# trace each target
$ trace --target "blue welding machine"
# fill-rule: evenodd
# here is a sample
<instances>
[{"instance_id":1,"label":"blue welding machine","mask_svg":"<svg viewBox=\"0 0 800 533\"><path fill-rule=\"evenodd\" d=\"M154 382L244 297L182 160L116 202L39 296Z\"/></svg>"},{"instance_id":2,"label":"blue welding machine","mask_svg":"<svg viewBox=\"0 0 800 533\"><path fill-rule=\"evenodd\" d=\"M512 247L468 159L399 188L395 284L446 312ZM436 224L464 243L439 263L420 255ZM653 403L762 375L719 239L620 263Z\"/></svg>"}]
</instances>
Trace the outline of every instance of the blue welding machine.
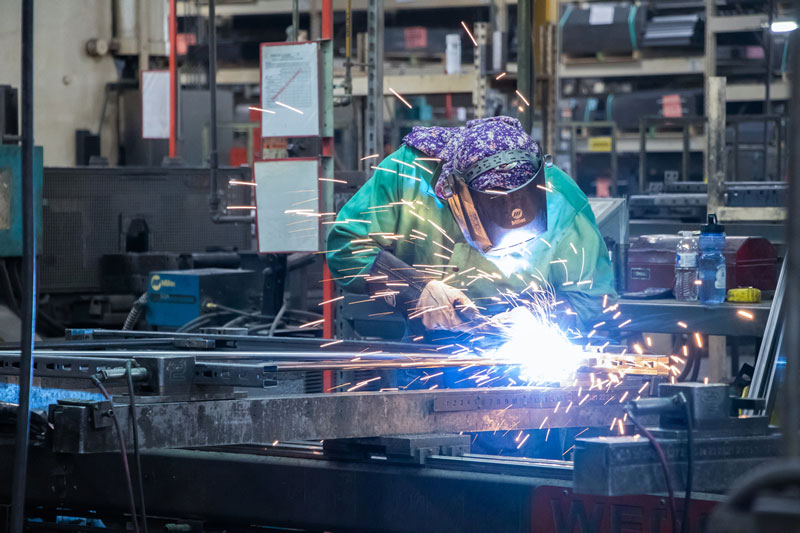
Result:
<instances>
[{"instance_id":1,"label":"blue welding machine","mask_svg":"<svg viewBox=\"0 0 800 533\"><path fill-rule=\"evenodd\" d=\"M261 273L256 271L235 269L206 268L202 269L178 270L154 272L150 274L146 312L146 320L151 326L172 328L179 327L203 314L206 304L212 303L250 312L257 310L263 282Z\"/></svg>"}]
</instances>

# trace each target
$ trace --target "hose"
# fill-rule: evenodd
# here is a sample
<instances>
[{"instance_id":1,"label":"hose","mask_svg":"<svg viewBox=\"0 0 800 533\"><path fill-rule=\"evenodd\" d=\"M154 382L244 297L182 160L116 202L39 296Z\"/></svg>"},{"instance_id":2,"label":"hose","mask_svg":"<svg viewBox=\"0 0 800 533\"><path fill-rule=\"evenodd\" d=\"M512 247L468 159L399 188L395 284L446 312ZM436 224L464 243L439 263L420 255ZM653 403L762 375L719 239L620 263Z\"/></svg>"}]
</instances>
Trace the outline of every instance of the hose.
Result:
<instances>
[{"instance_id":1,"label":"hose","mask_svg":"<svg viewBox=\"0 0 800 533\"><path fill-rule=\"evenodd\" d=\"M272 337L275 333L277 327L287 310L288 306L288 299L284 299L284 301L275 318L269 330L268 336Z\"/></svg>"},{"instance_id":2,"label":"hose","mask_svg":"<svg viewBox=\"0 0 800 533\"><path fill-rule=\"evenodd\" d=\"M147 292L145 292L135 301L125 321L122 330L131 330L134 328L140 317L142 309L147 305Z\"/></svg>"}]
</instances>

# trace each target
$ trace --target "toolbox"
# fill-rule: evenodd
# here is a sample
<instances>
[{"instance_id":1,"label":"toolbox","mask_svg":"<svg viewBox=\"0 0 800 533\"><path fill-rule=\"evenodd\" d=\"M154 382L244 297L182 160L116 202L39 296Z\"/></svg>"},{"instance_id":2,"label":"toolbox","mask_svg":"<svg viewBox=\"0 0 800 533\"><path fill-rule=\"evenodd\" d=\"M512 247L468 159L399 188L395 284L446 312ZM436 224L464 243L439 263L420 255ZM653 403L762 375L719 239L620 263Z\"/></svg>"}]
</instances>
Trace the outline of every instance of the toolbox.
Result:
<instances>
[{"instance_id":1,"label":"toolbox","mask_svg":"<svg viewBox=\"0 0 800 533\"><path fill-rule=\"evenodd\" d=\"M629 292L642 292L660 289L669 290L673 288L675 283L675 256L677 246L682 237L677 235L644 235L632 240L628 254L627 277L627 287ZM752 287L765 291L774 291L777 281L777 255L775 247L764 237L726 236L724 252L726 263L727 289L743 287Z\"/></svg>"}]
</instances>

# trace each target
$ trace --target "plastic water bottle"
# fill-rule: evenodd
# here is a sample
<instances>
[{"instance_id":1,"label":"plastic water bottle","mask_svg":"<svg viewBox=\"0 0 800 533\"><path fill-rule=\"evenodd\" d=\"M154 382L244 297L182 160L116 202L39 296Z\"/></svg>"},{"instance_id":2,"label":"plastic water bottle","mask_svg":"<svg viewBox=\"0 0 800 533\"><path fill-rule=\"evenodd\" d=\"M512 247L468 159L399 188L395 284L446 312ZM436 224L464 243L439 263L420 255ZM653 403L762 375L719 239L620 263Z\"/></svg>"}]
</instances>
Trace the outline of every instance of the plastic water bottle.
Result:
<instances>
[{"instance_id":1,"label":"plastic water bottle","mask_svg":"<svg viewBox=\"0 0 800 533\"><path fill-rule=\"evenodd\" d=\"M698 297L697 275L698 247L697 240L691 231L681 231L682 238L677 246L675 264L675 272L676 278L674 292L676 300L681 301L696 301Z\"/></svg>"},{"instance_id":2,"label":"plastic water bottle","mask_svg":"<svg viewBox=\"0 0 800 533\"><path fill-rule=\"evenodd\" d=\"M700 254L698 260L698 271L700 280L699 293L699 300L703 303L719 304L724 302L726 293L726 262L723 253L725 242L724 226L717 223L716 215L709 214L707 224L702 226L699 241Z\"/></svg>"}]
</instances>

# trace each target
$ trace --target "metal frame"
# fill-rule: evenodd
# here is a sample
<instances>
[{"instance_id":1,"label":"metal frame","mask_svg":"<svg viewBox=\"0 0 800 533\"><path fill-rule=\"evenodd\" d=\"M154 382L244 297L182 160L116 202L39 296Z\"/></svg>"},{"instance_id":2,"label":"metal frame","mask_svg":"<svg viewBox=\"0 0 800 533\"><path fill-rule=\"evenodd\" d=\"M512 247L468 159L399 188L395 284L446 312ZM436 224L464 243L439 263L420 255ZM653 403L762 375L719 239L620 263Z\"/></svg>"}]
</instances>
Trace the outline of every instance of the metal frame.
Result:
<instances>
[{"instance_id":1,"label":"metal frame","mask_svg":"<svg viewBox=\"0 0 800 533\"><path fill-rule=\"evenodd\" d=\"M690 126L694 124L705 124L705 117L676 117L672 118L653 116L645 116L640 118L639 125L639 172L638 191L641 195L645 192L646 184L647 135L647 130L652 126L680 126L682 129L682 150L681 181L688 181L691 146L691 141Z\"/></svg>"},{"instance_id":2,"label":"metal frame","mask_svg":"<svg viewBox=\"0 0 800 533\"><path fill-rule=\"evenodd\" d=\"M774 123L777 134L776 145L777 176L775 180L781 180L788 165L784 163L783 152L783 144L787 142L788 122L786 115L766 114L762 115L736 115L727 117L727 125L732 125L734 130L733 149L733 169L732 178L726 181L749 181L740 179L739 172L739 153L740 149L739 136L740 126L744 123L763 122L765 130L761 150L764 155L764 181L769 181L768 176L767 160L769 155L768 125ZM757 151L757 148L748 148L747 151Z\"/></svg>"},{"instance_id":3,"label":"metal frame","mask_svg":"<svg viewBox=\"0 0 800 533\"><path fill-rule=\"evenodd\" d=\"M609 128L611 131L611 149L609 153L611 158L611 196L616 198L619 194L618 181L618 163L617 140L617 131L616 122L612 121L602 121L588 122L573 121L559 123L556 128L566 127L570 128L570 172L573 178L577 180L577 145L576 141L578 128Z\"/></svg>"}]
</instances>

